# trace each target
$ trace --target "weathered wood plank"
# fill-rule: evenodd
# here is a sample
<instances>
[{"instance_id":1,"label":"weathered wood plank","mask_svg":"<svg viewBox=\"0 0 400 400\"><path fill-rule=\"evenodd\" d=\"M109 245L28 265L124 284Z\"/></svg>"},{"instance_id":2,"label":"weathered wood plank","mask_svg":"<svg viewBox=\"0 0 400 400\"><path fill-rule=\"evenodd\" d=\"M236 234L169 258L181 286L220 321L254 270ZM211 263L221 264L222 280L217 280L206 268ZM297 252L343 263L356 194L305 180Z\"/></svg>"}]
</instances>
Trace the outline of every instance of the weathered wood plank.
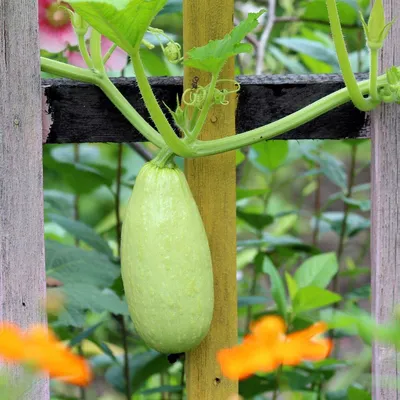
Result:
<instances>
[{"instance_id":1,"label":"weathered wood plank","mask_svg":"<svg viewBox=\"0 0 400 400\"><path fill-rule=\"evenodd\" d=\"M216 357L217 350L235 345L237 340L236 244L236 156L234 151L219 155L185 161L185 172L194 197L197 203L206 229L211 251L214 276L214 312L210 331L199 347L187 354L186 368L187 400L225 400L238 391L238 383L222 376ZM183 0L184 18L184 42L187 49L205 44L210 40L223 36L232 30L234 6L234 0ZM235 134L235 115L236 101L232 95L230 105L215 107L209 115L201 135L202 139L220 138ZM194 75L199 76L201 84L206 84L209 75L186 67L185 72L185 88L190 87ZM221 78L234 79L234 60L230 59L222 73Z\"/></svg>"},{"instance_id":2,"label":"weathered wood plank","mask_svg":"<svg viewBox=\"0 0 400 400\"><path fill-rule=\"evenodd\" d=\"M384 105L371 113L372 159L371 173L372 177L371 256L372 268L371 272L373 312L379 322L389 321L393 316L394 309L400 302L400 172L400 111L398 105ZM373 394L374 400L394 400L400 399L399 372L399 357L394 347L380 344L374 345L373 376L374 389ZM394 24L386 41L380 63L380 67L382 71L393 65L398 65L400 61L400 50L398 44L398 40L400 33L400 24ZM384 0L386 19L391 20L395 18L399 5L398 0Z\"/></svg>"},{"instance_id":3,"label":"weathered wood plank","mask_svg":"<svg viewBox=\"0 0 400 400\"><path fill-rule=\"evenodd\" d=\"M143 141L144 139L124 118L100 90L96 87L67 80L44 80L43 84L52 122L46 143L111 142L130 142ZM242 87L239 97L236 119L236 132L240 133L267 124L291 113L343 87L343 81L339 75L272 75L270 76L243 76L237 78ZM281 139L322 139L363 138L369 136L369 116L357 110L350 104L346 104L278 138ZM176 105L176 95L182 93L182 77L170 77L168 78L152 78L151 83L157 97L173 109ZM143 117L149 120L148 114L141 99L135 79L114 79L117 86ZM367 75L359 74L359 80L365 79Z\"/></svg>"},{"instance_id":4,"label":"weathered wood plank","mask_svg":"<svg viewBox=\"0 0 400 400\"><path fill-rule=\"evenodd\" d=\"M40 322L45 322L45 314L42 306L45 296L45 285L42 180L42 148L41 97L37 14L37 2L30 0L11 1L0 0L0 208L0 320L12 321L24 327ZM46 378L35 382L28 392L20 396L25 400L47 400L49 396L49 386ZM13 366L8 369L16 383L21 369Z\"/></svg>"}]
</instances>

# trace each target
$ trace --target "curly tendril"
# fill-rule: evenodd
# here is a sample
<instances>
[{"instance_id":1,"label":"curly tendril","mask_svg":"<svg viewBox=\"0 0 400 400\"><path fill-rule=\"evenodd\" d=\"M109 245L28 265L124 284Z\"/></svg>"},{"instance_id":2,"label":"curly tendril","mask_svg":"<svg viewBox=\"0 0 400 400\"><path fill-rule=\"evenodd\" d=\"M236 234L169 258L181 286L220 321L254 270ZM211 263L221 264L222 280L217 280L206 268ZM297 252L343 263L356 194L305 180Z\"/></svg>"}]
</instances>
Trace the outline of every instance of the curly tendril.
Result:
<instances>
[{"instance_id":1,"label":"curly tendril","mask_svg":"<svg viewBox=\"0 0 400 400\"><path fill-rule=\"evenodd\" d=\"M199 109L203 109L202 108L206 99L210 84L204 87L196 83L196 87L189 88L184 91L182 98L182 102L187 106L191 106ZM236 87L232 90L215 88L214 90L213 105L228 105L229 101L225 98L230 94L237 93L240 89L240 85L237 81L228 79L222 79L217 81L217 83L228 82L234 83Z\"/></svg>"},{"instance_id":2,"label":"curly tendril","mask_svg":"<svg viewBox=\"0 0 400 400\"><path fill-rule=\"evenodd\" d=\"M152 34L156 37L160 44L162 50L165 56L170 63L175 64L180 63L183 59L181 49L181 45L175 41L161 29L149 27L148 32ZM167 45L164 47L161 39L162 37L166 38L168 41Z\"/></svg>"},{"instance_id":3,"label":"curly tendril","mask_svg":"<svg viewBox=\"0 0 400 400\"><path fill-rule=\"evenodd\" d=\"M191 88L185 90L182 97L182 102L187 106L191 106L200 109L203 107L207 94L208 90L208 86L204 87L203 86L199 86L195 89Z\"/></svg>"},{"instance_id":4,"label":"curly tendril","mask_svg":"<svg viewBox=\"0 0 400 400\"><path fill-rule=\"evenodd\" d=\"M228 95L236 93L240 90L241 86L240 85L237 81L229 79L222 79L217 81L217 85L219 83L226 82L230 82L234 84L235 85L235 89L234 90L222 89L215 88L214 95L214 104L219 105L227 105L230 103L229 102L226 98Z\"/></svg>"}]
</instances>

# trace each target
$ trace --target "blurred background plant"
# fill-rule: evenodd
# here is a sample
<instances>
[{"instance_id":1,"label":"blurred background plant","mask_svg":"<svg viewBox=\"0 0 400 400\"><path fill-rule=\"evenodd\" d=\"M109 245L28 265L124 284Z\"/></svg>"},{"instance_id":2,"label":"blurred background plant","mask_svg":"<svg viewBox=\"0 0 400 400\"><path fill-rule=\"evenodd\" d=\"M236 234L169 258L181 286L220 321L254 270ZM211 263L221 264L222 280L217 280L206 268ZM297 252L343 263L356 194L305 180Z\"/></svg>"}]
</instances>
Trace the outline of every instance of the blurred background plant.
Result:
<instances>
[{"instance_id":1,"label":"blurred background plant","mask_svg":"<svg viewBox=\"0 0 400 400\"><path fill-rule=\"evenodd\" d=\"M238 302L240 340L248 332L251 322L264 315L279 314L287 320L289 331L302 330L317 320L330 322L336 350L327 360L280 368L279 373L257 374L240 383L240 394L246 399L370 399L371 379L369 368L370 342L369 325L356 325L366 317L370 302L369 249L369 181L370 145L368 140L318 141L276 141L257 144L237 152L237 235L238 239L237 256ZM89 360L95 374L95 381L87 388L69 387L60 382L52 383L52 400L185 399L183 358L172 359L148 349L138 336L128 316L119 269L119 243L124 211L139 169L155 155L155 148L147 143L44 145L46 263L49 293L62 290L67 301L49 321L60 338ZM306 74L339 73L339 68L330 34L325 1L268 0L236 3L235 23L239 22L249 13L266 7L268 11L257 30L246 38L254 47L254 53L236 57L236 74ZM55 0L39 0L42 53L48 57L76 64L82 64L74 37L71 33L67 12L58 8ZM369 0L344 0L338 4L354 72L368 72L368 56L358 10L367 18L369 13ZM142 56L148 76L175 76L184 74L181 65L168 63L154 38L150 35L147 40L157 45L153 50L143 49ZM170 0L153 24L182 44L182 0ZM122 51L117 50L108 62L109 76L134 77L130 62ZM111 44L104 38L102 51L107 51Z\"/></svg>"}]
</instances>

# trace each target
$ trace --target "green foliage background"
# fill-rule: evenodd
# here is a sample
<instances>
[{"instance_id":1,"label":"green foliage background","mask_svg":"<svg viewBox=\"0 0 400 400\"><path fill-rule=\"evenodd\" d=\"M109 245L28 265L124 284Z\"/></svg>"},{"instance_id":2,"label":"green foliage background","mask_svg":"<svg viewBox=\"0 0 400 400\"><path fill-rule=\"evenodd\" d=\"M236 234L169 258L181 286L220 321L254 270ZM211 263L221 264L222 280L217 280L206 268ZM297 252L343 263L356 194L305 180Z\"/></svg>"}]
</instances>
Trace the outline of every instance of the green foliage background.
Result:
<instances>
[{"instance_id":1,"label":"green foliage background","mask_svg":"<svg viewBox=\"0 0 400 400\"><path fill-rule=\"evenodd\" d=\"M249 323L262 315L273 313L290 316L290 330L302 329L314 320L330 320L334 305L358 318L369 308L370 291L369 276L369 176L370 146L368 141L268 141L237 152L238 185L237 194L237 232L238 304L241 337L247 332ZM116 400L125 398L127 381L124 377L124 346L129 349L130 385L134 399L184 399L183 362L169 363L166 357L148 349L137 335L128 315L119 272L118 241L118 220L123 214L137 174L145 161L134 145L98 144L48 145L44 146L46 265L48 276L61 281L68 300L59 316L51 318L51 324L61 338L89 358L97 377L90 388L81 391L56 383L52 384L53 400L82 399ZM330 359L316 364L305 363L297 367L284 368L279 374L258 375L240 383L240 393L247 399L259 400L273 398L283 391L287 399L370 399L371 379L368 369L358 371L359 360L354 356L367 347L352 329L334 329L338 351ZM294 1L280 0L277 4L276 19L265 56L264 72L274 74L338 73L339 69L329 31L325 0ZM368 71L368 56L358 12L369 15L368 1L344 0L338 4L354 72ZM170 0L153 25L163 30L182 43L182 3L178 0ZM149 76L183 75L182 67L168 63L158 48L141 52ZM255 74L255 54L246 54L236 58L236 74ZM261 2L236 2L236 17L239 22L248 13L266 6ZM138 145L150 157L156 150L150 145ZM129 64L122 74L127 77L134 76ZM343 379L343 372L353 371L352 380ZM260 36L262 25L253 32L256 38ZM341 385L326 386L333 379ZM117 71L110 76L121 76Z\"/></svg>"}]
</instances>

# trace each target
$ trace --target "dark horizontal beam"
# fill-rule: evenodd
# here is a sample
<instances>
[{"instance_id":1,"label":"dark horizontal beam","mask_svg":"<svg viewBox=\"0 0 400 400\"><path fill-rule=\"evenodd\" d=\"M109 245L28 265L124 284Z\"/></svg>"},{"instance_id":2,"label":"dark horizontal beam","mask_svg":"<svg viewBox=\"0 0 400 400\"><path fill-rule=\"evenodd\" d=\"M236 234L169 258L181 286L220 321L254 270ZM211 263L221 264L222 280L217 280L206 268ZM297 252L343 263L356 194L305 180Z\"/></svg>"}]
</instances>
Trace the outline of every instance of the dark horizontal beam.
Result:
<instances>
[{"instance_id":1,"label":"dark horizontal beam","mask_svg":"<svg viewBox=\"0 0 400 400\"><path fill-rule=\"evenodd\" d=\"M50 128L45 131L45 143L121 142L139 142L144 140L140 133L130 125L98 87L62 79L44 80L43 85L48 112L47 119L50 123ZM241 83L236 120L238 134L261 126L285 116L343 87L342 78L338 75L272 75L270 76L241 76L236 79ZM361 138L369 137L369 117L348 103L335 109L300 127L278 137L280 139L328 139ZM160 103L164 102L171 108L176 107L176 95L182 93L182 77L168 77L166 78L151 78L151 84ZM117 87L128 100L145 119L150 121L134 78L114 79ZM365 75L359 74L358 79L366 79Z\"/></svg>"}]
</instances>

